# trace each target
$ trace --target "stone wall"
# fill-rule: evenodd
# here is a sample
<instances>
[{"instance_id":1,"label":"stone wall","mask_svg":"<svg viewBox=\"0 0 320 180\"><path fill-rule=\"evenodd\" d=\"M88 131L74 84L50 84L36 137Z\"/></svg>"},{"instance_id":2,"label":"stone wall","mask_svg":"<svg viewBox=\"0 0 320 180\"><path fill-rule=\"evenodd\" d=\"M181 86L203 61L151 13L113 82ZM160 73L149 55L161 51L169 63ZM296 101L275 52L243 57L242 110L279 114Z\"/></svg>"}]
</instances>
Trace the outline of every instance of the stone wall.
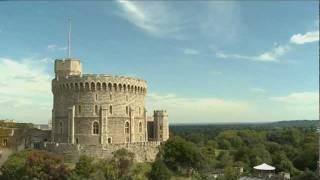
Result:
<instances>
[{"instance_id":1,"label":"stone wall","mask_svg":"<svg viewBox=\"0 0 320 180\"><path fill-rule=\"evenodd\" d=\"M81 145L77 144L59 143L55 143L49 142L44 145L45 150L64 155L67 160L76 161L81 155L85 155L96 158L102 158L109 159L114 155L112 153L115 151L123 148L135 154L135 160L138 162L151 162L155 160L156 156L159 151L160 142L155 141L153 142L145 142L127 143L117 144L95 145Z\"/></svg>"},{"instance_id":2,"label":"stone wall","mask_svg":"<svg viewBox=\"0 0 320 180\"><path fill-rule=\"evenodd\" d=\"M72 62L56 60L56 73L61 74L52 80L53 103L52 118L52 141L57 142L70 143L70 128L71 123L74 127L74 141L80 144L96 144L136 142L147 142L147 126L145 114L145 107L146 81L135 78L120 76L85 74L68 74L68 68L71 68ZM96 121L99 125L99 133L95 135L93 125ZM72 117L72 124L69 116L69 108L74 108L74 117ZM129 132L126 132L125 124L129 122ZM107 112L104 115L103 109ZM77 65L78 60L74 60ZM74 69L79 69L78 66ZM74 70L70 69L70 72Z\"/></svg>"}]
</instances>

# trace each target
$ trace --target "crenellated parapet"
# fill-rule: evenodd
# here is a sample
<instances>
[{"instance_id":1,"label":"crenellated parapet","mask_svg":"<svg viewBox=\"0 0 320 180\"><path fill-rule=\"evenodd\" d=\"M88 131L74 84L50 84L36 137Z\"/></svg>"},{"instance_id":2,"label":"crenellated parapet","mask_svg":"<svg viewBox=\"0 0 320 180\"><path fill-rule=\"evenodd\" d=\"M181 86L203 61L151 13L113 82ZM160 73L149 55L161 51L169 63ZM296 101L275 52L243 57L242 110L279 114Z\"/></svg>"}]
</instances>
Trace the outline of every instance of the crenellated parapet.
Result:
<instances>
[{"instance_id":1,"label":"crenellated parapet","mask_svg":"<svg viewBox=\"0 0 320 180\"><path fill-rule=\"evenodd\" d=\"M69 76L68 78L58 79L54 79L52 82L52 89L53 93L59 91L99 91L120 92L124 92L137 94L141 94L145 95L147 87L146 81L136 78L122 76L100 75L85 74L81 76Z\"/></svg>"}]
</instances>

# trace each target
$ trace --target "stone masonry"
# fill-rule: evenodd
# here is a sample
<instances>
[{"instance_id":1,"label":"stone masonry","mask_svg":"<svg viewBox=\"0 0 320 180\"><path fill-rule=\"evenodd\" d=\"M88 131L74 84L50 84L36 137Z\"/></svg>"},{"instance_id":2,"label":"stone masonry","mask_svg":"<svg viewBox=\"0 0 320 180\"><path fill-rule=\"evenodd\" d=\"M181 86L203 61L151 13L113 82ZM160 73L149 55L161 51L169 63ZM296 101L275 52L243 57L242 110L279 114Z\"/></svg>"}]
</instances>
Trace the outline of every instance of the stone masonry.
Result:
<instances>
[{"instance_id":1,"label":"stone masonry","mask_svg":"<svg viewBox=\"0 0 320 180\"><path fill-rule=\"evenodd\" d=\"M53 104L52 115L52 130L51 143L46 143L46 149L58 152L64 151L60 147L69 147L66 149L71 149L76 150L76 154L91 154L94 156L107 156L107 152L111 152L121 147L125 147L137 155L140 161L154 159L150 157L141 157L141 153L148 150L153 151L157 148L160 143L165 141L169 138L168 121L168 114L164 111L154 111L154 122L147 122L145 103L145 98L147 91L147 86L146 81L137 78L99 74L82 74L81 64L79 59L68 58L55 60L55 77L52 81ZM157 153L151 153L152 157Z\"/></svg>"}]
</instances>

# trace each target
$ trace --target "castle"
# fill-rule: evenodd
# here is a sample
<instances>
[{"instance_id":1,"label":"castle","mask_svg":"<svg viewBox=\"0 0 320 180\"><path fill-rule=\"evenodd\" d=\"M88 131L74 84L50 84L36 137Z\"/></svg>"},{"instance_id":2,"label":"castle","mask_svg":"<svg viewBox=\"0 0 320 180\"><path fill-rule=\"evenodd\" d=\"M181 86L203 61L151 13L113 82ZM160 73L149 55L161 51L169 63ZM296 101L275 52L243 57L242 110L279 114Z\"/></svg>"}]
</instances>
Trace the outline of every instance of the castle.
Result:
<instances>
[{"instance_id":1,"label":"castle","mask_svg":"<svg viewBox=\"0 0 320 180\"><path fill-rule=\"evenodd\" d=\"M45 143L44 148L50 151L66 154L69 149L69 155L74 154L85 154L91 156L109 156L110 152L124 147L136 154L139 161L152 161L155 157L159 144L165 141L169 138L168 115L166 111L154 111L153 116L153 121L148 121L146 116L145 99L147 91L147 86L146 81L136 78L120 76L114 76L102 74L82 74L82 67L79 59L68 58L66 59L56 59L54 65L55 77L52 81L53 104L52 115L52 123L51 142Z\"/></svg>"}]
</instances>

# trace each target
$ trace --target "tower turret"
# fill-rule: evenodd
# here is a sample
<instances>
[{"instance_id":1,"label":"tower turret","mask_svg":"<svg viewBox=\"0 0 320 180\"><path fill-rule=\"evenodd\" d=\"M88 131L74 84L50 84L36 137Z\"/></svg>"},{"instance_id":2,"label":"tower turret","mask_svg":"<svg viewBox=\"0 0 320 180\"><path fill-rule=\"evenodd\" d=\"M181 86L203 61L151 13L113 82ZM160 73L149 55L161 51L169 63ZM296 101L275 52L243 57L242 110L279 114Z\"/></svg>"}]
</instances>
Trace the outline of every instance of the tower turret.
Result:
<instances>
[{"instance_id":1,"label":"tower turret","mask_svg":"<svg viewBox=\"0 0 320 180\"><path fill-rule=\"evenodd\" d=\"M156 110L158 111L154 111L154 127L153 125L154 131L154 136L155 140L160 141L165 141L169 138L169 134L168 117L168 113L166 111L162 110Z\"/></svg>"},{"instance_id":2,"label":"tower turret","mask_svg":"<svg viewBox=\"0 0 320 180\"><path fill-rule=\"evenodd\" d=\"M81 68L81 64L79 59L71 58L68 58L64 59L59 59L55 60L55 76L57 80L61 79L62 78L66 78L69 76L80 76L81 74L82 69Z\"/></svg>"}]
</instances>

